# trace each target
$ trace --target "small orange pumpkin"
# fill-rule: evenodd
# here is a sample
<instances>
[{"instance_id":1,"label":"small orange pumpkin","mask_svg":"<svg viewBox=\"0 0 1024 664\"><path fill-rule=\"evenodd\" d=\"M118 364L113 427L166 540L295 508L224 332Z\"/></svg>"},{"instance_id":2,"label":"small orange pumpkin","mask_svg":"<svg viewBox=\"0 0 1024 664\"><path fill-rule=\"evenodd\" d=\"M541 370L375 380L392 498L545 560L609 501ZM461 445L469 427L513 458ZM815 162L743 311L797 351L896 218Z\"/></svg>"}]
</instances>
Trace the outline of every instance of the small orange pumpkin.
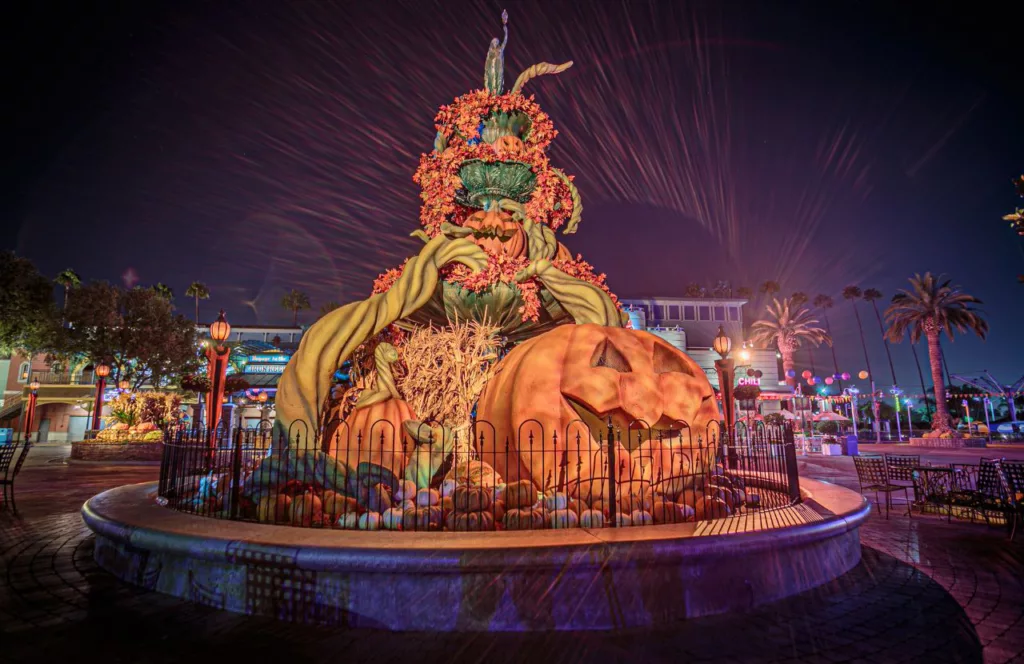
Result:
<instances>
[{"instance_id":1,"label":"small orange pumpkin","mask_svg":"<svg viewBox=\"0 0 1024 664\"><path fill-rule=\"evenodd\" d=\"M403 525L403 530L426 531L440 530L442 523L442 512L440 507L436 506L429 506L427 507L420 507L413 510L404 510L402 523Z\"/></svg>"},{"instance_id":2,"label":"small orange pumpkin","mask_svg":"<svg viewBox=\"0 0 1024 664\"><path fill-rule=\"evenodd\" d=\"M546 512L542 509L511 509L505 512L503 521L504 525L507 530L534 530L543 529L546 524Z\"/></svg>"},{"instance_id":3,"label":"small orange pumpkin","mask_svg":"<svg viewBox=\"0 0 1024 664\"><path fill-rule=\"evenodd\" d=\"M508 158L518 155L524 149L524 144L522 140L516 136L510 135L506 135L498 138L491 144L494 151L499 157Z\"/></svg>"},{"instance_id":4,"label":"small orange pumpkin","mask_svg":"<svg viewBox=\"0 0 1024 664\"><path fill-rule=\"evenodd\" d=\"M538 493L536 488L532 482L528 480L522 480L507 485L504 494L504 502L509 509L525 509L534 505L538 499Z\"/></svg>"},{"instance_id":5,"label":"small orange pumpkin","mask_svg":"<svg viewBox=\"0 0 1024 664\"><path fill-rule=\"evenodd\" d=\"M450 531L470 532L487 531L494 530L494 518L491 512L454 512L448 516L446 524Z\"/></svg>"},{"instance_id":6,"label":"small orange pumpkin","mask_svg":"<svg viewBox=\"0 0 1024 664\"><path fill-rule=\"evenodd\" d=\"M257 509L257 519L261 522L267 522L271 523L280 522L287 522L290 517L290 511L292 500L289 496L282 494L263 497L259 502Z\"/></svg>"},{"instance_id":7,"label":"small orange pumpkin","mask_svg":"<svg viewBox=\"0 0 1024 664\"><path fill-rule=\"evenodd\" d=\"M488 492L480 487L460 486L455 489L453 498L454 510L461 512L477 512L485 510L489 508L491 504L490 496Z\"/></svg>"},{"instance_id":8,"label":"small orange pumpkin","mask_svg":"<svg viewBox=\"0 0 1024 664\"><path fill-rule=\"evenodd\" d=\"M291 524L297 526L310 527L316 522L322 521L323 512L321 499L311 492L307 492L291 501L290 509L290 520Z\"/></svg>"}]
</instances>

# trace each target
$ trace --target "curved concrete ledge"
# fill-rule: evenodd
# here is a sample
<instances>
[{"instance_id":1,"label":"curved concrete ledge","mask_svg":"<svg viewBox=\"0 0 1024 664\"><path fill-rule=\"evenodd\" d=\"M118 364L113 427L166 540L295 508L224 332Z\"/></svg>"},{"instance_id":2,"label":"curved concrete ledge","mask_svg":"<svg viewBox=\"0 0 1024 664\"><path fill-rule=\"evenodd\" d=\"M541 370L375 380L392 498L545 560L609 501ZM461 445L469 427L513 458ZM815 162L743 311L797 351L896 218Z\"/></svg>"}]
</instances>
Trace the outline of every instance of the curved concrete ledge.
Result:
<instances>
[{"instance_id":1,"label":"curved concrete ledge","mask_svg":"<svg viewBox=\"0 0 1024 664\"><path fill-rule=\"evenodd\" d=\"M795 526L726 534L701 534L729 525L729 520L620 529L587 529L476 533L418 533L323 530L222 521L174 512L155 503L155 482L121 487L94 496L82 508L83 519L97 535L95 557L101 566L125 581L226 610L304 622L371 626L399 630L488 630L601 629L662 625L684 618L747 609L812 588L840 576L860 561L859 526L869 512L868 502L856 493L834 485L803 479L805 504L786 509Z\"/></svg>"}]
</instances>

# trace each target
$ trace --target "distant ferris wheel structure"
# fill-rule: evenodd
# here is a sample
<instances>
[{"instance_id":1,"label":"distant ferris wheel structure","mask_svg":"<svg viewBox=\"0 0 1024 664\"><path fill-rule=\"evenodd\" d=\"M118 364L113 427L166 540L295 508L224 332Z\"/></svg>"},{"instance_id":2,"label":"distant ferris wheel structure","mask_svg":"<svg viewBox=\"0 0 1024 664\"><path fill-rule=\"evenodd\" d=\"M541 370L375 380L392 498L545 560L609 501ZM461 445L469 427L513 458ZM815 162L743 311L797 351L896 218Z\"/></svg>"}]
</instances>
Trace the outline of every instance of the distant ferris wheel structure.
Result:
<instances>
[{"instance_id":1,"label":"distant ferris wheel structure","mask_svg":"<svg viewBox=\"0 0 1024 664\"><path fill-rule=\"evenodd\" d=\"M1010 416L1012 422L1017 422L1016 411L1014 403L1014 399L1024 386L1024 375L1017 379L1013 384L1003 385L994 378L988 370L980 371L978 376L971 376L953 373L952 378L973 386L987 393L1001 396L1006 400Z\"/></svg>"}]
</instances>

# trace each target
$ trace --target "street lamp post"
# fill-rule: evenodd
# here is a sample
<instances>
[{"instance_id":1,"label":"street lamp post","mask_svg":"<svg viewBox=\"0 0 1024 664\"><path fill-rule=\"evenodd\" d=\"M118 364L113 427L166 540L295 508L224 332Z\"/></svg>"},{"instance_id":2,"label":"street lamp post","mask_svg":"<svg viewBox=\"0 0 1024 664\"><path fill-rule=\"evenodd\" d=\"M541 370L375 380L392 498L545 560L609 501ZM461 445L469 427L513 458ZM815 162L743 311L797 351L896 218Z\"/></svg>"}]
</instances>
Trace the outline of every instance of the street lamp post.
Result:
<instances>
[{"instance_id":1,"label":"street lamp post","mask_svg":"<svg viewBox=\"0 0 1024 664\"><path fill-rule=\"evenodd\" d=\"M985 415L986 426L987 432L987 442L991 444L991 427L989 413L989 408L991 404L990 398L986 396L983 400L983 408Z\"/></svg>"},{"instance_id":2,"label":"street lamp post","mask_svg":"<svg viewBox=\"0 0 1024 664\"><path fill-rule=\"evenodd\" d=\"M856 386L852 386L844 390L849 396L851 400L852 419L854 428L854 435L859 437L858 430L858 411L857 396L860 392Z\"/></svg>"},{"instance_id":3,"label":"street lamp post","mask_svg":"<svg viewBox=\"0 0 1024 664\"><path fill-rule=\"evenodd\" d=\"M211 388L208 396L207 409L208 429L207 433L208 447L215 447L217 426L221 415L226 376L227 360L231 350L223 344L229 337L231 328L226 319L224 311L221 310L217 320L210 325L210 337L213 343L206 345L206 356L208 360L208 373L211 383Z\"/></svg>"},{"instance_id":4,"label":"street lamp post","mask_svg":"<svg viewBox=\"0 0 1024 664\"><path fill-rule=\"evenodd\" d=\"M912 419L911 415L912 403L909 399L905 399L903 404L906 409L907 414L908 432L908 441L913 437L912 426Z\"/></svg>"},{"instance_id":5,"label":"street lamp post","mask_svg":"<svg viewBox=\"0 0 1024 664\"><path fill-rule=\"evenodd\" d=\"M715 367L718 374L720 392L722 396L723 415L725 419L727 434L731 439L734 434L735 419L733 394L734 370L734 361L728 358L731 347L731 340L725 333L721 325L713 342L713 348L720 355L720 359L714 361ZM730 444L728 450L728 459L730 467L735 468L738 462L734 445Z\"/></svg>"},{"instance_id":6,"label":"street lamp post","mask_svg":"<svg viewBox=\"0 0 1024 664\"><path fill-rule=\"evenodd\" d=\"M101 362L95 366L94 371L97 378L96 385L96 390L91 428L94 432L100 428L100 421L103 404L103 395L106 384L106 377L110 375L111 367L103 362Z\"/></svg>"},{"instance_id":7,"label":"street lamp post","mask_svg":"<svg viewBox=\"0 0 1024 664\"><path fill-rule=\"evenodd\" d=\"M902 441L902 436L900 414L900 396L902 392L895 384L889 391L893 395L896 414L895 419L896 419L897 429L898 441Z\"/></svg>"},{"instance_id":8,"label":"street lamp post","mask_svg":"<svg viewBox=\"0 0 1024 664\"><path fill-rule=\"evenodd\" d=\"M29 385L30 392L25 416L24 441L27 444L30 440L31 434L33 429L38 390L40 386L39 381L33 380Z\"/></svg>"}]
</instances>

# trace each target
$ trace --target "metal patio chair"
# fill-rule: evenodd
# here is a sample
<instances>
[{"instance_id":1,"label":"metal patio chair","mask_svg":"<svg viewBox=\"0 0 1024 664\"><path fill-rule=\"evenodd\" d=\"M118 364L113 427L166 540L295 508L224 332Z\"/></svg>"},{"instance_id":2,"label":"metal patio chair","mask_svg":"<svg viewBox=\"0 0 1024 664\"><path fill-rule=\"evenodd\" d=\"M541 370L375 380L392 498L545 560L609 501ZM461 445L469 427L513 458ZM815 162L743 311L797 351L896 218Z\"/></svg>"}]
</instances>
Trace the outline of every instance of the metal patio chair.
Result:
<instances>
[{"instance_id":1,"label":"metal patio chair","mask_svg":"<svg viewBox=\"0 0 1024 664\"><path fill-rule=\"evenodd\" d=\"M32 446L32 442L25 442L20 445L12 443L0 446L0 484L3 488L3 501L2 505L5 510L9 502L14 513L18 513L14 496L14 480L19 473ZM15 460L16 452L20 446L21 452Z\"/></svg>"},{"instance_id":2,"label":"metal patio chair","mask_svg":"<svg viewBox=\"0 0 1024 664\"><path fill-rule=\"evenodd\" d=\"M920 455L909 455L885 454L884 456L889 482L898 484L906 482L914 493L913 496L914 501L919 500L914 485L914 469L921 466L921 459Z\"/></svg>"},{"instance_id":3,"label":"metal patio chair","mask_svg":"<svg viewBox=\"0 0 1024 664\"><path fill-rule=\"evenodd\" d=\"M888 475L885 459L880 456L855 456L854 461L861 493L867 491L874 492L876 496L876 504L880 505L879 494L885 494L886 520L888 518L892 503L892 492L903 491L908 505L908 516L910 516L910 509L911 504L909 491L912 487L893 484Z\"/></svg>"}]
</instances>

